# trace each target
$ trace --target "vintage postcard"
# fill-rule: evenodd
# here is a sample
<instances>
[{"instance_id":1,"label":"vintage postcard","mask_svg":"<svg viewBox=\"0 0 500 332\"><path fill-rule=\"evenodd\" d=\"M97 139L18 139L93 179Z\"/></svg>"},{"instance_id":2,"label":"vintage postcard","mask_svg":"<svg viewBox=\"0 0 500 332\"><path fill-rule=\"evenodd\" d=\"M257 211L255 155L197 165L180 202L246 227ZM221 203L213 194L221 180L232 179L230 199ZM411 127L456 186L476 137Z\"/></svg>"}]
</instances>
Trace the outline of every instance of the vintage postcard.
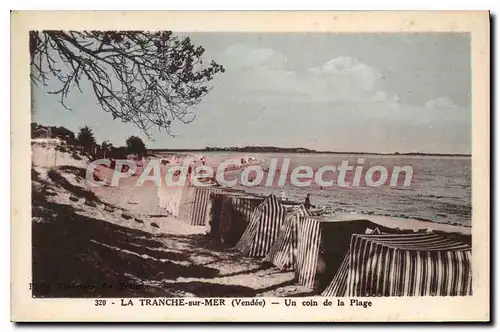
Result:
<instances>
[{"instance_id":1,"label":"vintage postcard","mask_svg":"<svg viewBox=\"0 0 500 332\"><path fill-rule=\"evenodd\" d=\"M489 12L12 12L12 201L11 320L16 321L299 322L490 321L489 112Z\"/></svg>"}]
</instances>

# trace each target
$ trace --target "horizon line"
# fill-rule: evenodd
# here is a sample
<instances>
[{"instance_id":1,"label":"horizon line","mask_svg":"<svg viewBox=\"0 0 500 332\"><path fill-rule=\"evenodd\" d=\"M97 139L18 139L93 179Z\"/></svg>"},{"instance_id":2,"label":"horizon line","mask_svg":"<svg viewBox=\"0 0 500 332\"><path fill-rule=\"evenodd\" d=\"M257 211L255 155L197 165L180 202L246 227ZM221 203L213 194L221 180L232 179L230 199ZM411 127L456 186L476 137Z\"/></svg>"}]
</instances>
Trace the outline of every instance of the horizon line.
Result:
<instances>
[{"instance_id":1,"label":"horizon line","mask_svg":"<svg viewBox=\"0 0 500 332\"><path fill-rule=\"evenodd\" d=\"M254 146L251 145L247 146L216 147L194 148L147 148L148 151L165 152L239 152L253 152L251 151L245 151L253 148L260 149L292 150L304 150L296 152L300 153L323 154L321 153L330 154L359 154L382 155L424 155L447 156L461 156L472 157L472 153L460 153L438 152L402 152L398 151L390 152L378 152L356 151L344 151L322 150L318 150L301 147L293 147L267 146L258 145ZM281 151L256 151L253 153L279 152ZM285 152L295 152L295 151L284 151ZM242 150L244 151L237 151Z\"/></svg>"}]
</instances>

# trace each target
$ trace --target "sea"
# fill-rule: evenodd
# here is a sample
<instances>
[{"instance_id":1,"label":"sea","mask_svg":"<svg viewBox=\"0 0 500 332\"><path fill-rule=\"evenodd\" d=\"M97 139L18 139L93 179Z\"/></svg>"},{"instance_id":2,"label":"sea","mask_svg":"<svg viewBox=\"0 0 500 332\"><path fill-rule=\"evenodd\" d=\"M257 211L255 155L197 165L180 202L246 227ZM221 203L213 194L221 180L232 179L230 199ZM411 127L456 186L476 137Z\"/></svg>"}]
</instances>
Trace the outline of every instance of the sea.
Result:
<instances>
[{"instance_id":1,"label":"sea","mask_svg":"<svg viewBox=\"0 0 500 332\"><path fill-rule=\"evenodd\" d=\"M388 179L387 184L375 187L362 184L358 186L343 186L335 185L325 188L312 181L311 185L306 187L297 187L287 180L283 187L274 186L268 187L264 185L265 181L252 187L238 185L238 188L254 193L267 195L271 193L280 195L282 189L288 199L302 202L309 193L311 204L332 212L345 212L391 216L470 226L472 206L471 199L471 157L448 156L422 156L331 154L250 153L202 152L206 159L208 165L215 165L224 160L251 156L259 160L263 169L268 169L272 159L276 159L278 163L276 179L279 175L281 162L285 158L290 158L290 171L298 166L309 166L315 171L321 167L329 165L338 167L342 161L347 161L350 166L363 166L362 178L372 166L382 166L388 169L390 179L391 170L395 167L410 166L413 170L410 185L404 186L402 180L395 186L390 186ZM352 181L354 170L345 178Z\"/></svg>"}]
</instances>

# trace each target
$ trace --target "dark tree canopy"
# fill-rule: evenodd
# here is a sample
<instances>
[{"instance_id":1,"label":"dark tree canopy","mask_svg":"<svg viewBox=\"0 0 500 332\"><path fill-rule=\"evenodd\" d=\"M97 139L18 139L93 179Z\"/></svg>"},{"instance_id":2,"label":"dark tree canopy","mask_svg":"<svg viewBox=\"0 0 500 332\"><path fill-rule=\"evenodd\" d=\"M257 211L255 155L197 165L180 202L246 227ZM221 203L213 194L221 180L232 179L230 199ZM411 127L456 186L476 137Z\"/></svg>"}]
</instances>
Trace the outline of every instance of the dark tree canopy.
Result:
<instances>
[{"instance_id":1,"label":"dark tree canopy","mask_svg":"<svg viewBox=\"0 0 500 332\"><path fill-rule=\"evenodd\" d=\"M101 143L101 149L106 151L110 151L113 147L113 144L107 140Z\"/></svg>"},{"instance_id":2,"label":"dark tree canopy","mask_svg":"<svg viewBox=\"0 0 500 332\"><path fill-rule=\"evenodd\" d=\"M126 139L127 152L130 153L135 154L140 156L144 155L146 151L146 147L142 139L136 136L131 136Z\"/></svg>"},{"instance_id":3,"label":"dark tree canopy","mask_svg":"<svg viewBox=\"0 0 500 332\"><path fill-rule=\"evenodd\" d=\"M96 145L96 141L94 135L94 134L91 129L87 126L81 128L77 136L77 139L84 151L90 153Z\"/></svg>"},{"instance_id":4,"label":"dark tree canopy","mask_svg":"<svg viewBox=\"0 0 500 332\"><path fill-rule=\"evenodd\" d=\"M212 80L217 73L224 72L224 68L213 61L206 66L201 58L204 52L204 47L193 45L189 38L175 36L169 31L154 32L134 31L31 31L30 36L30 49L32 69L31 78L35 84L45 84L50 77L55 77L60 84L52 93L59 95L61 103L67 108L65 102L69 92L75 87L82 91L81 86L82 79L89 82L98 103L103 110L112 114L113 118L134 124L141 129L150 137L152 127L156 127L170 134L170 125L177 120L187 124L195 118L189 109L198 104L209 91L208 82Z\"/></svg>"},{"instance_id":5,"label":"dark tree canopy","mask_svg":"<svg viewBox=\"0 0 500 332\"><path fill-rule=\"evenodd\" d=\"M102 142L100 147L103 154L103 156L105 159L108 154L109 156L109 151L110 153L113 147L113 144L107 140Z\"/></svg>"}]
</instances>

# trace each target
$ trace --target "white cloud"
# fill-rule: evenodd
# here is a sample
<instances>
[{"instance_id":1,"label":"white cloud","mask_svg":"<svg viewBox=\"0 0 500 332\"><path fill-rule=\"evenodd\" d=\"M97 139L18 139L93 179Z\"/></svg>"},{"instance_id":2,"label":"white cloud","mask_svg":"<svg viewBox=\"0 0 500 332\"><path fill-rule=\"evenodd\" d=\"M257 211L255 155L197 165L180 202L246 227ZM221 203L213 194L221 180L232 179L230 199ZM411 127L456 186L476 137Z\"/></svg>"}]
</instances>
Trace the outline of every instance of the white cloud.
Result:
<instances>
[{"instance_id":1,"label":"white cloud","mask_svg":"<svg viewBox=\"0 0 500 332\"><path fill-rule=\"evenodd\" d=\"M397 94L385 91L377 91L374 95L372 101L377 102L386 102L396 104L398 104L400 99L398 95Z\"/></svg>"},{"instance_id":2,"label":"white cloud","mask_svg":"<svg viewBox=\"0 0 500 332\"><path fill-rule=\"evenodd\" d=\"M312 66L308 70L292 71L286 56L269 48L253 48L249 45L237 44L222 51L223 63L227 67L227 71L218 82L215 90L225 94L213 98L224 98L241 102L253 102L266 104L270 102L290 104L291 103L337 103L347 109L355 109L371 113L368 117L399 119L410 121L426 123L434 121L441 121L443 111L455 110L459 109L450 98L442 97L429 101L424 105L412 105L402 104L399 97L396 93L384 90L381 81L382 74L375 68L352 57L347 56L335 57L318 66ZM460 111L456 116L462 119L468 112ZM447 115L443 119L451 120L455 115ZM416 111L419 115L418 120L415 116Z\"/></svg>"},{"instance_id":3,"label":"white cloud","mask_svg":"<svg viewBox=\"0 0 500 332\"><path fill-rule=\"evenodd\" d=\"M222 54L222 59L221 61L229 70L234 69L248 68L248 67L256 69L264 67L270 69L281 69L287 64L287 57L269 48L253 48L244 44L238 44L229 47L224 50Z\"/></svg>"},{"instance_id":4,"label":"white cloud","mask_svg":"<svg viewBox=\"0 0 500 332\"><path fill-rule=\"evenodd\" d=\"M346 89L354 91L371 91L375 89L378 79L380 75L377 70L353 58L344 56L335 58L328 61L320 68L313 68L309 70L319 78L329 80L345 90Z\"/></svg>"},{"instance_id":5,"label":"white cloud","mask_svg":"<svg viewBox=\"0 0 500 332\"><path fill-rule=\"evenodd\" d=\"M450 98L446 97L439 97L439 98L428 101L425 105L425 109L430 110L454 110L458 108Z\"/></svg>"},{"instance_id":6,"label":"white cloud","mask_svg":"<svg viewBox=\"0 0 500 332\"><path fill-rule=\"evenodd\" d=\"M255 100L318 103L341 101L384 101L395 102L398 98L392 94L379 91L379 86L380 73L375 69L353 58L345 56L331 59L320 66L297 72L291 70L286 56L269 48L253 48L247 45L237 44L226 49L222 52L221 61L228 71L217 82L217 90L226 97L249 101Z\"/></svg>"}]
</instances>

